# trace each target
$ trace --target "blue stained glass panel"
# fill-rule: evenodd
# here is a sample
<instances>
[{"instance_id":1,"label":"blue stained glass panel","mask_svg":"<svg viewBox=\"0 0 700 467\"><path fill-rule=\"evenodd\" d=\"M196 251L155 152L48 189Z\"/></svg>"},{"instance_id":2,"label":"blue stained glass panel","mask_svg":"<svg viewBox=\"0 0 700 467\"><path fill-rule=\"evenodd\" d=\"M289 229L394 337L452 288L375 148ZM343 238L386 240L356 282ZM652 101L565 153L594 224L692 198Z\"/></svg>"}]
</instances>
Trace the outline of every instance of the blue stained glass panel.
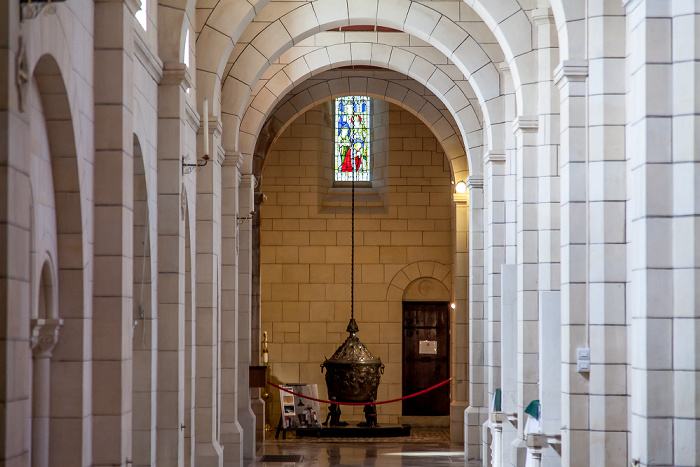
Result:
<instances>
[{"instance_id":1,"label":"blue stained glass panel","mask_svg":"<svg viewBox=\"0 0 700 467\"><path fill-rule=\"evenodd\" d=\"M366 96L346 96L335 99L335 181L370 181L370 98Z\"/></svg>"}]
</instances>

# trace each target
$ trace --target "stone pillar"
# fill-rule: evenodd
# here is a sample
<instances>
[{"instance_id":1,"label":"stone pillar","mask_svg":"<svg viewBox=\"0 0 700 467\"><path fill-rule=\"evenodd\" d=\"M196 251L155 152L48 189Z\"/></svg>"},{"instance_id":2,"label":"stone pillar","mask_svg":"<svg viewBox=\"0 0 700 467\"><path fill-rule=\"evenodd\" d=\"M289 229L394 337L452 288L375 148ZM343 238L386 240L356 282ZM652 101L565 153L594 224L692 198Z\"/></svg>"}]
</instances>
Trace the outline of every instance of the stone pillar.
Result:
<instances>
[{"instance_id":1,"label":"stone pillar","mask_svg":"<svg viewBox=\"0 0 700 467\"><path fill-rule=\"evenodd\" d=\"M211 160L206 166L195 169L197 194L196 201L196 273L195 277L196 289L196 316L194 344L196 357L193 371L195 380L194 406L195 410L194 430L196 434L194 462L196 466L213 467L223 465L223 452L218 440L220 411L219 407L220 361L219 335L220 331L220 303L221 207L221 165L223 158L212 143ZM199 151L190 163L200 159L203 154L204 138L211 138L210 134L203 134L204 114L199 120Z\"/></svg>"},{"instance_id":2,"label":"stone pillar","mask_svg":"<svg viewBox=\"0 0 700 467\"><path fill-rule=\"evenodd\" d=\"M587 276L585 259L587 254L586 179L586 149L587 129L586 80L588 72L587 61L564 61L555 71L555 81L560 91L561 157L560 165L561 187L561 306L562 344L566 349L575 349L562 354L562 466L589 466L588 417L588 381L583 375L577 372L575 348L587 346L586 329L586 286Z\"/></svg>"},{"instance_id":3,"label":"stone pillar","mask_svg":"<svg viewBox=\"0 0 700 467\"><path fill-rule=\"evenodd\" d=\"M485 314L485 357L486 396L485 407L491 412L491 404L495 390L501 386L501 266L505 260L505 217L504 186L505 152L492 150L486 155L484 167L484 243L483 247L484 257L484 265L483 272L484 276ZM498 425L499 433L498 448L483 446L482 453L499 449L498 460L503 460L500 454L502 443L502 425ZM491 421L487 421L485 428L494 426ZM481 443L486 444L488 440L484 438ZM486 456L482 456L482 461L486 461Z\"/></svg>"},{"instance_id":4,"label":"stone pillar","mask_svg":"<svg viewBox=\"0 0 700 467\"><path fill-rule=\"evenodd\" d=\"M628 366L626 312L627 250L625 230L627 191L627 166L624 147L625 135L625 43L620 34L625 28L625 13L621 2L607 2L603 0L593 0L588 3L589 14L588 81L588 155L588 270L588 326L591 367L589 377L589 461L591 465L610 466L626 465L627 461L628 435ZM575 355L577 347L571 346L571 351Z\"/></svg>"},{"instance_id":5,"label":"stone pillar","mask_svg":"<svg viewBox=\"0 0 700 467\"><path fill-rule=\"evenodd\" d=\"M540 291L539 304L539 346L540 350L539 367L540 382L539 395L541 410L541 427L543 435L552 436L559 436L561 428L561 313L560 306L561 302L560 291Z\"/></svg>"},{"instance_id":6,"label":"stone pillar","mask_svg":"<svg viewBox=\"0 0 700 467\"><path fill-rule=\"evenodd\" d=\"M455 284L458 280L469 281L469 294L465 296L455 296L457 311L469 308L468 321L469 350L460 354L467 358L465 362L455 358L455 365L464 367L468 362L469 378L461 384L468 385L468 395L464 389L453 390L453 408L464 410L464 430L463 435L466 459L480 459L482 427L488 416L484 360L484 323L483 246L484 237L483 230L483 179L470 177L466 180L470 196L453 195L456 206L456 219L455 228L457 237L456 246L460 241L460 236L467 235L469 256L456 254L454 273ZM458 441L453 430L452 436L454 444ZM455 294L462 288L455 286Z\"/></svg>"},{"instance_id":7,"label":"stone pillar","mask_svg":"<svg viewBox=\"0 0 700 467\"><path fill-rule=\"evenodd\" d=\"M243 437L242 428L238 421L238 383L239 379L238 374L238 333L240 324L238 320L239 240L239 190L241 179L240 169L241 158L239 153L231 153L226 155L222 171L222 242L221 315L222 322L221 337L222 355L221 366L222 386L221 405L221 443L224 449L224 465L228 467L236 467L243 464Z\"/></svg>"},{"instance_id":8,"label":"stone pillar","mask_svg":"<svg viewBox=\"0 0 700 467\"><path fill-rule=\"evenodd\" d=\"M700 7L697 3L674 0L672 9L673 73L672 95L673 173L673 219L671 228L673 247L673 327L672 331L673 379L673 465L700 465L700 402L697 397L700 392L700 308L696 291L700 289L700 258L698 251L697 240L700 236L698 221L700 217L700 143L697 129L700 125L700 97L697 86L700 80L698 39L700 35ZM656 196L656 189L648 186L647 196ZM657 338L655 334L651 343L655 343Z\"/></svg>"},{"instance_id":9,"label":"stone pillar","mask_svg":"<svg viewBox=\"0 0 700 467\"><path fill-rule=\"evenodd\" d=\"M516 137L517 159L516 183L517 201L517 255L516 259L518 280L517 320L518 324L517 336L518 356L518 425L519 437L523 437L524 418L523 411L531 401L538 398L538 314L539 238L537 218L538 198L538 169L537 136L538 122L537 118L520 116L513 122L513 129Z\"/></svg>"},{"instance_id":10,"label":"stone pillar","mask_svg":"<svg viewBox=\"0 0 700 467\"><path fill-rule=\"evenodd\" d=\"M252 257L251 261L252 275L251 298L251 365L262 365L261 356L261 287L260 268L261 264L260 251L260 205L264 203L265 197L263 193L255 191L255 213L251 214L252 234ZM266 403L262 396L264 389L258 388L251 388L251 406L256 418L256 452L261 446L265 439L266 413Z\"/></svg>"},{"instance_id":11,"label":"stone pillar","mask_svg":"<svg viewBox=\"0 0 700 467\"><path fill-rule=\"evenodd\" d=\"M502 264L500 268L501 326L501 408L503 414L502 433L502 455L503 465L515 465L511 458L511 446L517 437L517 426L510 422L517 421L518 408L517 403L517 393L518 381L517 370L518 366L517 339L517 266L513 264Z\"/></svg>"},{"instance_id":12,"label":"stone pillar","mask_svg":"<svg viewBox=\"0 0 700 467\"><path fill-rule=\"evenodd\" d=\"M51 359L53 350L58 341L59 328L64 322L59 319L33 319L31 325L31 333L30 340L33 356L32 381L32 418L31 423L32 429L31 440L32 454L32 467L49 467L50 439L50 431Z\"/></svg>"},{"instance_id":13,"label":"stone pillar","mask_svg":"<svg viewBox=\"0 0 700 467\"><path fill-rule=\"evenodd\" d=\"M238 403L238 419L244 433L243 448L243 459L253 459L255 455L255 415L251 409L249 381L249 367L251 363L251 319L252 253L252 223L248 220L239 224L239 283L238 298L239 302L238 333L238 388L239 392ZM254 210L254 189L257 182L254 175L242 175L239 191L240 217L247 217L250 212Z\"/></svg>"},{"instance_id":14,"label":"stone pillar","mask_svg":"<svg viewBox=\"0 0 700 467\"><path fill-rule=\"evenodd\" d=\"M111 79L96 80L94 89L95 107L94 220L94 251L92 405L93 417L92 448L93 466L124 466L132 461L131 447L132 435L132 333L133 311L132 304L133 192L131 188L133 179L133 96L132 92L134 48L133 29L135 11L139 8L135 0L97 0L94 5L95 30L94 55L94 66Z\"/></svg>"},{"instance_id":15,"label":"stone pillar","mask_svg":"<svg viewBox=\"0 0 700 467\"><path fill-rule=\"evenodd\" d=\"M185 113L186 89L191 86L183 63L165 63L163 77L158 89L158 251L158 314L157 410L156 457L158 465L183 465L184 449L185 365L185 235L186 218L189 214L182 165L182 156L187 153L181 134L185 131ZM196 196L193 188L188 196Z\"/></svg>"},{"instance_id":16,"label":"stone pillar","mask_svg":"<svg viewBox=\"0 0 700 467\"><path fill-rule=\"evenodd\" d=\"M631 356L631 459L638 465L698 465L700 458L698 443L700 412L698 405L698 342L697 269L697 220L699 212L697 201L698 146L696 126L697 118L697 24L698 6L693 2L646 0L625 0L628 32L627 78L628 82L627 153L629 179L628 228L628 308L631 321L630 350Z\"/></svg>"},{"instance_id":17,"label":"stone pillar","mask_svg":"<svg viewBox=\"0 0 700 467\"><path fill-rule=\"evenodd\" d=\"M487 399L486 406L489 407L495 390L501 387L501 267L505 261L505 175L505 152L490 151L487 155L485 160L484 173L486 181L484 191L484 265L486 308L486 347Z\"/></svg>"}]
</instances>

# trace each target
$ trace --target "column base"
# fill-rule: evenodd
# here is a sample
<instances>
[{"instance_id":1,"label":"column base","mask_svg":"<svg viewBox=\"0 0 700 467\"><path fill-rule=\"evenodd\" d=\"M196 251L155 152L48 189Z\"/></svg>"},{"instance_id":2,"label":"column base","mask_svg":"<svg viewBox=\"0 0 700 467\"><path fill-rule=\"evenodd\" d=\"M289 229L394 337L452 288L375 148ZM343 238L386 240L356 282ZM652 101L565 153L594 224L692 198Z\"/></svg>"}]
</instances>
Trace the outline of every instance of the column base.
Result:
<instances>
[{"instance_id":1,"label":"column base","mask_svg":"<svg viewBox=\"0 0 700 467\"><path fill-rule=\"evenodd\" d=\"M251 409L255 416L255 432L256 440L255 447L256 453L261 448L263 443L265 439L265 401L258 397L253 397L251 400Z\"/></svg>"},{"instance_id":2,"label":"column base","mask_svg":"<svg viewBox=\"0 0 700 467\"><path fill-rule=\"evenodd\" d=\"M485 407L479 407L469 406L464 411L464 427L463 431L464 435L463 440L465 452L465 458L468 460L481 460L482 430L482 426L488 419L488 409Z\"/></svg>"},{"instance_id":3,"label":"column base","mask_svg":"<svg viewBox=\"0 0 700 467\"><path fill-rule=\"evenodd\" d=\"M238 421L242 429L243 439L242 448L243 446L243 458L246 460L251 460L255 458L256 452L256 417L250 407L247 407L238 411Z\"/></svg>"},{"instance_id":4,"label":"column base","mask_svg":"<svg viewBox=\"0 0 700 467\"><path fill-rule=\"evenodd\" d=\"M215 442L196 443L195 448L195 465L198 467L223 467L223 449L218 442L214 441Z\"/></svg>"},{"instance_id":5,"label":"column base","mask_svg":"<svg viewBox=\"0 0 700 467\"><path fill-rule=\"evenodd\" d=\"M468 405L466 402L460 401L452 401L450 408L450 427L451 443L455 445L461 445L464 441L464 411Z\"/></svg>"},{"instance_id":6,"label":"column base","mask_svg":"<svg viewBox=\"0 0 700 467\"><path fill-rule=\"evenodd\" d=\"M527 453L527 446L526 441L518 437L512 441L510 448L511 448L511 456L512 467L525 467L526 463Z\"/></svg>"},{"instance_id":7,"label":"column base","mask_svg":"<svg viewBox=\"0 0 700 467\"><path fill-rule=\"evenodd\" d=\"M243 442L242 429L238 422L222 424L220 438L221 436L221 444L224 450L223 463L224 467L237 467L243 465Z\"/></svg>"}]
</instances>

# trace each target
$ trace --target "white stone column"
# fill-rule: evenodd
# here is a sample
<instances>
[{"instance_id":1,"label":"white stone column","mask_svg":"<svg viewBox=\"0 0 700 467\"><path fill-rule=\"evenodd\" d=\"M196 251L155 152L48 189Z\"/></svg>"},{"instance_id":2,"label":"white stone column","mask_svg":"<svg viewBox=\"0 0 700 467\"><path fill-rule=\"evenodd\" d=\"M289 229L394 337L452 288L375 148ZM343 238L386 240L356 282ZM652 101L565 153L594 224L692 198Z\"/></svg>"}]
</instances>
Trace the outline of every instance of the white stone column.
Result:
<instances>
[{"instance_id":1,"label":"white stone column","mask_svg":"<svg viewBox=\"0 0 700 467\"><path fill-rule=\"evenodd\" d=\"M486 392L485 406L488 412L492 413L491 403L496 389L501 387L501 266L505 260L505 219L504 182L505 156L504 152L491 150L486 156L484 166L484 243L483 247L484 263L485 326L485 347L484 358L485 362ZM502 459L501 451L502 447L502 424L499 424L498 459ZM493 427L493 417L484 424ZM481 452L489 452L485 445ZM488 440L483 439L482 443L486 444ZM494 440L497 433L493 433ZM482 462L486 457L482 455ZM492 451L498 448L492 447Z\"/></svg>"},{"instance_id":2,"label":"white stone column","mask_svg":"<svg viewBox=\"0 0 700 467\"><path fill-rule=\"evenodd\" d=\"M672 130L673 138L673 218L671 230L673 235L673 300L674 306L672 335L673 339L673 381L674 395L673 421L674 443L673 464L678 465L700 465L700 402L697 397L700 392L700 305L697 294L700 289L700 264L697 241L700 236L700 195L700 143L697 130L700 126L700 96L698 92L700 49L697 44L700 33L700 6L695 2L674 0L672 8L673 108Z\"/></svg>"},{"instance_id":3,"label":"white stone column","mask_svg":"<svg viewBox=\"0 0 700 467\"><path fill-rule=\"evenodd\" d=\"M501 410L503 414L502 425L502 453L503 465L516 465L511 448L514 442L519 445L517 434L517 415L518 411L517 398L518 379L517 318L517 266L513 264L502 264L500 268L501 326Z\"/></svg>"},{"instance_id":4,"label":"white stone column","mask_svg":"<svg viewBox=\"0 0 700 467\"><path fill-rule=\"evenodd\" d=\"M501 267L505 262L505 153L501 152L491 151L486 156L484 167L485 182L484 187L484 272L486 304L486 336L487 408L492 400L496 387L501 389Z\"/></svg>"},{"instance_id":5,"label":"white stone column","mask_svg":"<svg viewBox=\"0 0 700 467\"><path fill-rule=\"evenodd\" d=\"M222 448L218 441L220 412L219 404L220 352L219 344L220 308L219 304L220 290L221 224L221 165L222 159L216 150L210 154L211 161L205 166L195 170L192 175L197 177L196 219L196 272L195 279L196 289L195 358L195 411L194 430L196 434L194 462L196 466L216 466L223 465L223 457ZM209 134L203 135L203 127L204 115L200 119L198 160L203 153L203 137L210 138Z\"/></svg>"},{"instance_id":6,"label":"white stone column","mask_svg":"<svg viewBox=\"0 0 700 467\"><path fill-rule=\"evenodd\" d=\"M589 377L589 461L591 465L614 466L627 464L628 430L627 334L626 317L626 264L625 211L627 196L627 166L624 147L625 103L625 41L621 34L625 26L624 9L621 2L606 2L602 0L593 0L588 3L589 14L588 79L588 214L588 323L591 366Z\"/></svg>"},{"instance_id":7,"label":"white stone column","mask_svg":"<svg viewBox=\"0 0 700 467\"><path fill-rule=\"evenodd\" d=\"M252 270L252 226L250 220L239 224L239 281L238 298L239 302L238 325L238 420L243 430L243 459L253 459L255 455L255 417L250 404L249 369L251 362L251 306ZM257 181L253 175L246 174L242 176L239 190L239 204L241 217L247 217L247 214L254 210L254 191Z\"/></svg>"},{"instance_id":8,"label":"white stone column","mask_svg":"<svg viewBox=\"0 0 700 467\"><path fill-rule=\"evenodd\" d=\"M516 181L517 203L517 246L516 260L518 276L518 299L517 303L518 317L517 343L518 347L518 429L520 437L523 437L524 418L523 411L531 401L538 398L538 279L539 275L538 264L538 189L537 118L520 116L513 122L513 128L516 138L517 162Z\"/></svg>"},{"instance_id":9,"label":"white stone column","mask_svg":"<svg viewBox=\"0 0 700 467\"><path fill-rule=\"evenodd\" d=\"M562 354L562 409L562 466L588 466L589 449L588 394L588 380L576 370L576 348L589 346L586 336L587 319L586 290L587 273L586 268L587 243L586 190L586 150L587 128L586 82L588 71L587 61L564 61L555 71L555 81L560 91L560 107L561 143L560 149L561 203L561 330L562 347L570 350Z\"/></svg>"},{"instance_id":10,"label":"white stone column","mask_svg":"<svg viewBox=\"0 0 700 467\"><path fill-rule=\"evenodd\" d=\"M164 67L164 75L158 90L159 119L158 124L158 242L158 323L156 441L156 459L158 465L182 465L184 461L185 353L185 272L186 268L185 249L185 218L189 215L182 168L182 157L186 152L181 134L185 131L184 111L186 95L186 88L190 86L184 64L166 63ZM189 196L195 197L195 193L190 191Z\"/></svg>"},{"instance_id":11,"label":"white stone column","mask_svg":"<svg viewBox=\"0 0 700 467\"><path fill-rule=\"evenodd\" d=\"M674 191L683 187L675 186L674 173L676 157L697 158L692 152L674 151L672 114L674 106L672 48L672 2L655 0L631 0L624 2L627 15L628 51L627 62L628 106L626 144L629 177L628 230L628 306L631 323L630 347L631 353L631 458L639 465L681 465L674 460L674 445L681 440L674 431L674 340L674 301L670 292L674 290L674 257L695 257L690 250L675 256L674 225L679 219L674 219ZM692 199L694 188L682 193L683 199ZM684 231L682 235L695 243L693 233ZM691 388L679 388L683 393L690 394ZM679 350L683 340L678 338Z\"/></svg>"},{"instance_id":12,"label":"white stone column","mask_svg":"<svg viewBox=\"0 0 700 467\"><path fill-rule=\"evenodd\" d=\"M457 311L469 308L468 323L459 323L468 326L469 339L467 352L461 352L455 360L456 365L468 365L469 373L468 381L456 382L457 387L453 389L453 412L460 409L464 412L463 424L464 428L463 436L466 459L479 459L481 450L482 426L488 416L484 359L484 337L485 333L484 310L484 275L483 252L484 244L483 211L484 207L483 190L483 178L470 177L466 180L470 195L458 197L456 193L453 198L456 206L456 217L455 228L458 242L466 236L469 245L468 254L457 254L455 258L454 276L455 284L459 281L466 281L469 285L468 294L455 296L455 302ZM468 291L462 287L455 286L455 295L461 290ZM453 427L453 442L457 442L455 435ZM468 395L465 391L468 382ZM467 361L461 361L462 355Z\"/></svg>"},{"instance_id":13,"label":"white stone column","mask_svg":"<svg viewBox=\"0 0 700 467\"><path fill-rule=\"evenodd\" d=\"M243 437L242 428L238 421L239 388L238 333L240 324L238 320L239 308L238 284L239 278L239 190L241 179L240 169L241 158L239 153L231 153L226 155L222 171L222 274L221 278L222 350L221 443L224 448L224 466L235 467L243 464Z\"/></svg>"},{"instance_id":14,"label":"white stone column","mask_svg":"<svg viewBox=\"0 0 700 467\"><path fill-rule=\"evenodd\" d=\"M132 397L133 247L133 121L132 107L134 43L133 36L134 14L138 7L135 0L99 0L94 3L95 32L94 53L94 66L111 79L95 81L94 95L95 99L94 226L94 255L93 324L92 407L93 415L92 448L93 466L124 466L132 461Z\"/></svg>"},{"instance_id":15,"label":"white stone column","mask_svg":"<svg viewBox=\"0 0 700 467\"><path fill-rule=\"evenodd\" d=\"M33 319L31 325L30 343L33 355L32 382L31 453L32 467L50 467L50 423L51 365L52 352L58 341L59 329L63 322L59 319Z\"/></svg>"}]
</instances>

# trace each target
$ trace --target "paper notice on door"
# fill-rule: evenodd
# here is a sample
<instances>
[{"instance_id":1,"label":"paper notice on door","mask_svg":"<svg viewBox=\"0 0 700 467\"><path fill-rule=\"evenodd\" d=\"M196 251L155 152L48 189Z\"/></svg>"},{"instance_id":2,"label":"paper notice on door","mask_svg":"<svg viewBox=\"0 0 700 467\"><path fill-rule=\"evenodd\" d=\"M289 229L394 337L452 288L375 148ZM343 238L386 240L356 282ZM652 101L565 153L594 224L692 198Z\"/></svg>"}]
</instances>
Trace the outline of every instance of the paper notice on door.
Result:
<instances>
[{"instance_id":1,"label":"paper notice on door","mask_svg":"<svg viewBox=\"0 0 700 467\"><path fill-rule=\"evenodd\" d=\"M433 341L423 340L424 341L419 341L419 354L437 354L437 341Z\"/></svg>"}]
</instances>

